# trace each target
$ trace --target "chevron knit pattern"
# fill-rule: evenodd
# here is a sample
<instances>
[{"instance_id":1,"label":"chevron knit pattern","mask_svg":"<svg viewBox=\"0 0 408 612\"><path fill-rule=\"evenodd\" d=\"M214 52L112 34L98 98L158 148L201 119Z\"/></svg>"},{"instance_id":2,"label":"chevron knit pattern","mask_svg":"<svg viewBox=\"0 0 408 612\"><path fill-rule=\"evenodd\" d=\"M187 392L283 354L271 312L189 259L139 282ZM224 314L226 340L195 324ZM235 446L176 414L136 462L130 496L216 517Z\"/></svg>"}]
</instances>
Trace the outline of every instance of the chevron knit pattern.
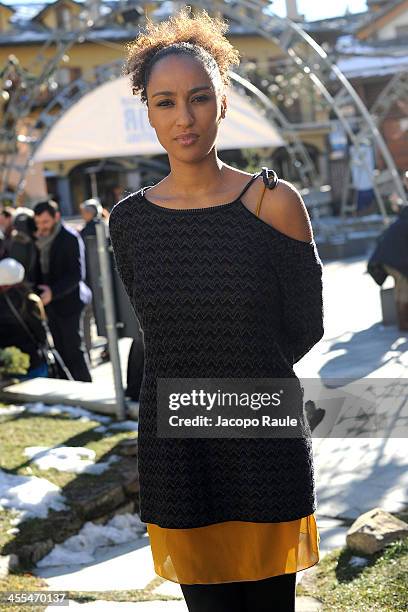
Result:
<instances>
[{"instance_id":1,"label":"chevron knit pattern","mask_svg":"<svg viewBox=\"0 0 408 612\"><path fill-rule=\"evenodd\" d=\"M323 336L322 265L314 241L309 243L289 237L257 217L238 199L232 202L211 207L180 210L162 207L146 200L143 188L119 201L111 212L109 224L116 265L144 334L145 366L140 396L138 465L140 484L140 515L142 521L169 528L193 528L228 521L278 522L289 521L312 514L316 508L312 443L309 429L304 438L210 438L180 439L158 438L156 434L156 381L158 377L236 377L296 377L292 367Z\"/></svg>"}]
</instances>

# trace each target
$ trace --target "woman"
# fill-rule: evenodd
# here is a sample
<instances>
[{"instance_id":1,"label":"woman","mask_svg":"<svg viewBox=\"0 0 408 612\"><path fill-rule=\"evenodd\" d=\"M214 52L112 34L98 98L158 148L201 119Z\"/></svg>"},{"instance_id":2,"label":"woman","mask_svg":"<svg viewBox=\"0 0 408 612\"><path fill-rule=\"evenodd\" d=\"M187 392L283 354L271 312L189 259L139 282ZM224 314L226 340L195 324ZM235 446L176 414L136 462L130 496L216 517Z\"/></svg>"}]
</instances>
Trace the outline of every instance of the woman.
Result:
<instances>
[{"instance_id":1,"label":"woman","mask_svg":"<svg viewBox=\"0 0 408 612\"><path fill-rule=\"evenodd\" d=\"M188 6L159 25L148 21L146 29L129 45L126 72L130 74L133 89L147 105L149 122L168 154L171 172L161 181L122 198L112 210L109 223L116 264L144 333L145 361L139 408L139 445L140 517L147 525L156 572L163 577L179 583L190 611L294 611L296 572L319 562L318 533L314 516L315 504L311 436L291 439L241 438L168 438L157 436L157 385L159 378L296 378L292 366L323 336L322 270L305 205L295 188L283 180L269 181L267 190L260 173L251 175L224 164L215 151L218 130L227 110L228 69L240 56L223 35L228 25L202 11L190 19Z\"/></svg>"},{"instance_id":2,"label":"woman","mask_svg":"<svg viewBox=\"0 0 408 612\"><path fill-rule=\"evenodd\" d=\"M13 258L4 258L0 263L0 348L14 346L30 356L30 366L28 372L24 375L14 375L14 377L23 380L39 377L48 377L48 366L40 347L45 347L47 342L46 315L40 297L30 290L29 286L24 280L25 270L22 264Z\"/></svg>"},{"instance_id":3,"label":"woman","mask_svg":"<svg viewBox=\"0 0 408 612\"><path fill-rule=\"evenodd\" d=\"M9 256L22 264L25 270L25 275L24 279L30 286L34 286L37 277L39 261L38 260L39 254L35 244L36 225L34 219L34 214L32 210L25 207L19 207L15 212L13 223L13 229L11 235L11 242L9 252Z\"/></svg>"}]
</instances>

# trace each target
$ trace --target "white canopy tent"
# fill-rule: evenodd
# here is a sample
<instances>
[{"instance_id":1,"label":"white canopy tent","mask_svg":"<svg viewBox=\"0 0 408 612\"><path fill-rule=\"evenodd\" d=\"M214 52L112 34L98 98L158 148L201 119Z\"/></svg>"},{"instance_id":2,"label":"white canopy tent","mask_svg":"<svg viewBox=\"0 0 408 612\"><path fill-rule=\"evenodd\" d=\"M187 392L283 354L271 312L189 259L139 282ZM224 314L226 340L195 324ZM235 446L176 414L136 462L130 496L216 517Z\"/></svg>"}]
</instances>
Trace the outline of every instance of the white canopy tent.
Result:
<instances>
[{"instance_id":1,"label":"white canopy tent","mask_svg":"<svg viewBox=\"0 0 408 612\"><path fill-rule=\"evenodd\" d=\"M147 109L137 96L132 95L128 75L103 84L84 96L58 119L34 155L34 162L38 162L119 157L138 155L162 154L166 152L157 139L155 131L148 122ZM217 150L242 148L275 147L283 146L285 142L274 127L246 98L229 88L227 95L228 106L226 116L221 122L217 143Z\"/></svg>"}]
</instances>

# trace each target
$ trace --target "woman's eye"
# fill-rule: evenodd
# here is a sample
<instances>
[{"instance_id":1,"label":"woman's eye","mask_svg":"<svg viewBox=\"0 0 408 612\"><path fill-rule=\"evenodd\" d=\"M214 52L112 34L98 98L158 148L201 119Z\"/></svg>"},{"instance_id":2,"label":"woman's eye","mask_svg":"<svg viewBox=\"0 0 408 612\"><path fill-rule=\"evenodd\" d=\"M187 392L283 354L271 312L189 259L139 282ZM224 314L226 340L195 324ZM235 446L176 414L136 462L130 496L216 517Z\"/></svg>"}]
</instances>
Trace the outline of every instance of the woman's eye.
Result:
<instances>
[{"instance_id":1,"label":"woman's eye","mask_svg":"<svg viewBox=\"0 0 408 612\"><path fill-rule=\"evenodd\" d=\"M193 101L199 100L204 101L208 100L208 96L204 95L200 96L195 97L197 98L193 98ZM169 106L165 103L170 102L172 101L168 100L164 100L157 104L157 106Z\"/></svg>"}]
</instances>

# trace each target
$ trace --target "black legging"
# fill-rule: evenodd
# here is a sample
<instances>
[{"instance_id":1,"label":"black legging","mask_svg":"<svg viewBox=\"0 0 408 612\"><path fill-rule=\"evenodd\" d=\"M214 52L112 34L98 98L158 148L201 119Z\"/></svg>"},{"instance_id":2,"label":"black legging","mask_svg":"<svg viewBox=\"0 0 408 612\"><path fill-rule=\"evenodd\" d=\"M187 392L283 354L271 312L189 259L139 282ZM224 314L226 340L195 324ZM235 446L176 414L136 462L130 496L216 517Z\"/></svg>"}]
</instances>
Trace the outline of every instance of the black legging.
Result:
<instances>
[{"instance_id":1,"label":"black legging","mask_svg":"<svg viewBox=\"0 0 408 612\"><path fill-rule=\"evenodd\" d=\"M289 573L255 581L249 581L208 584L180 584L189 612L295 612L296 573Z\"/></svg>"}]
</instances>

